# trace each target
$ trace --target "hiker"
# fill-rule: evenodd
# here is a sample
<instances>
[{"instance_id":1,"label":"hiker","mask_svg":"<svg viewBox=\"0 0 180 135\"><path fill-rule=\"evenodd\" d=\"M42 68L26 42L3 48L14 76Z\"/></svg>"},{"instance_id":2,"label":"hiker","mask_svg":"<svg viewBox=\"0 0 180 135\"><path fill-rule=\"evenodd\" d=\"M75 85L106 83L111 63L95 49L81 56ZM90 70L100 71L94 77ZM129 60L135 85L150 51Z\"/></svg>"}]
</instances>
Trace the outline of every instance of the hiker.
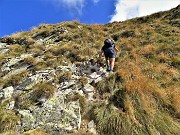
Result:
<instances>
[{"instance_id":1,"label":"hiker","mask_svg":"<svg viewBox=\"0 0 180 135\"><path fill-rule=\"evenodd\" d=\"M99 57L99 59L100 61L103 54L104 54L106 61L107 71L111 73L113 72L114 65L115 59L115 51L118 52L119 50L115 47L115 43L114 40L113 40L109 38L104 41L104 45L101 50Z\"/></svg>"}]
</instances>

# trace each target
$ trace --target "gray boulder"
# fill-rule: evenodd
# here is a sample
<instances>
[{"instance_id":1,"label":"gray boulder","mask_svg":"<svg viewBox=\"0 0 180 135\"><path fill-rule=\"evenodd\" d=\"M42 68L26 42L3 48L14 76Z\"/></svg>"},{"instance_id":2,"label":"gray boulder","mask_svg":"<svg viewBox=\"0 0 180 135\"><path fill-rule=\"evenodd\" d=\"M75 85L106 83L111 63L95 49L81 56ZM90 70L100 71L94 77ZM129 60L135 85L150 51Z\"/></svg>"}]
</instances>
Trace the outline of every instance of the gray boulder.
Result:
<instances>
[{"instance_id":1,"label":"gray boulder","mask_svg":"<svg viewBox=\"0 0 180 135\"><path fill-rule=\"evenodd\" d=\"M80 110L79 101L74 101L66 103L65 104L64 97L59 95L58 97L51 98L46 101L41 107L34 106L34 108L31 108L31 112L27 110L20 110L19 112L21 116L21 125L22 126L18 125L20 132L22 132L33 129L33 128L37 128L39 127L51 133L52 134L59 134L64 132L67 131L75 130L80 128L81 118Z\"/></svg>"},{"instance_id":2,"label":"gray boulder","mask_svg":"<svg viewBox=\"0 0 180 135\"><path fill-rule=\"evenodd\" d=\"M0 101L5 100L11 98L14 91L14 89L11 85L10 87L7 87L1 90L0 91Z\"/></svg>"}]
</instances>

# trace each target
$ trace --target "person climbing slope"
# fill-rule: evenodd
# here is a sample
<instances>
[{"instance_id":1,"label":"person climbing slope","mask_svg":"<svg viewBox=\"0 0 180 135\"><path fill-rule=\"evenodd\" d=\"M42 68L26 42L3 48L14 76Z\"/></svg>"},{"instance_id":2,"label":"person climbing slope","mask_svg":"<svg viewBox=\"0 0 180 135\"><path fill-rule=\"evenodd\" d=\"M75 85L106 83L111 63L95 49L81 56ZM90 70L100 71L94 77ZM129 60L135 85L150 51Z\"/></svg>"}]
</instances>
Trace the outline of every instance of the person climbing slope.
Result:
<instances>
[{"instance_id":1,"label":"person climbing slope","mask_svg":"<svg viewBox=\"0 0 180 135\"><path fill-rule=\"evenodd\" d=\"M113 40L109 38L104 40L104 44L99 55L99 59L101 60L103 54L104 54L106 61L107 71L111 73L113 72L114 65L115 59L115 51L118 52L119 50L115 47L115 43L114 40Z\"/></svg>"}]
</instances>

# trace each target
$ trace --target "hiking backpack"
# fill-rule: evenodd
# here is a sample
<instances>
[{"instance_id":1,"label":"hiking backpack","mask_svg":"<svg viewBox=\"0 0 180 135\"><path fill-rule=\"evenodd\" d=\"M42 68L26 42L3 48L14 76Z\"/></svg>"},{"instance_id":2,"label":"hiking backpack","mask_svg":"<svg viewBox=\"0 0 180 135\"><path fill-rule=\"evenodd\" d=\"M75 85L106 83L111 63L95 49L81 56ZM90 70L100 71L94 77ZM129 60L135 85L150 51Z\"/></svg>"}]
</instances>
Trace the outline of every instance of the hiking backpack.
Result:
<instances>
[{"instance_id":1,"label":"hiking backpack","mask_svg":"<svg viewBox=\"0 0 180 135\"><path fill-rule=\"evenodd\" d=\"M106 39L104 42L105 47L108 47L106 48L111 47L112 47L114 43L111 39Z\"/></svg>"}]
</instances>

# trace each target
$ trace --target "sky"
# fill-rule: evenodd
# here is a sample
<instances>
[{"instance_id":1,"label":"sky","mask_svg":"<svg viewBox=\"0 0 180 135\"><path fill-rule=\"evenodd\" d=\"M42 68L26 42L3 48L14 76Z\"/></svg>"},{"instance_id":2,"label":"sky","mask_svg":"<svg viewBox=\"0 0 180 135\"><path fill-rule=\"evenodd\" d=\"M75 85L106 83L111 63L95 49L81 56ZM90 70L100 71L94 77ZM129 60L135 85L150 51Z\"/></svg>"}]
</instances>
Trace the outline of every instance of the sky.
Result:
<instances>
[{"instance_id":1,"label":"sky","mask_svg":"<svg viewBox=\"0 0 180 135\"><path fill-rule=\"evenodd\" d=\"M156 12L168 10L177 6L180 4L180 0L0 0L0 37L6 36L14 33L31 30L34 27L38 26L43 23L52 24L61 23L59 22L76 20L81 23L90 24L105 24L110 22L119 21L125 21L125 20L137 17L149 15Z\"/></svg>"}]
</instances>

